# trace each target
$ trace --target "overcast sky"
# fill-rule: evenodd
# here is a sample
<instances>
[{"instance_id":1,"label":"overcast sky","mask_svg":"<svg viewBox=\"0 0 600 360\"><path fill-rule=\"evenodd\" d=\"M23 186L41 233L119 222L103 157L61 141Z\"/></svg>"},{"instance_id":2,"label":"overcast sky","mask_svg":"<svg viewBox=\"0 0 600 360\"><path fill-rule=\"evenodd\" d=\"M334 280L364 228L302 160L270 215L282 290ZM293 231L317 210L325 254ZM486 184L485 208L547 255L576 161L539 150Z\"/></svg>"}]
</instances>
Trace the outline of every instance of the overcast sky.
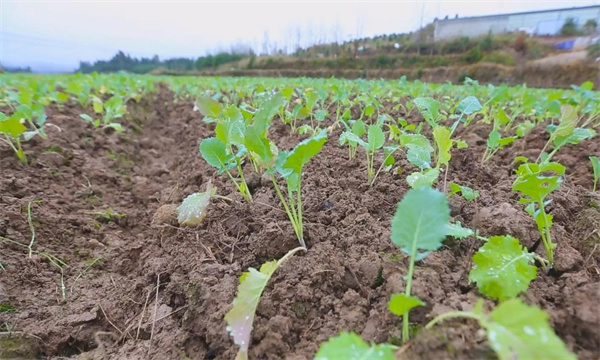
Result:
<instances>
[{"instance_id":1,"label":"overcast sky","mask_svg":"<svg viewBox=\"0 0 600 360\"><path fill-rule=\"evenodd\" d=\"M137 57L158 54L161 58L176 57L197 57L240 40L252 44L260 51L266 31L270 40L281 44L287 39L294 38L297 26L302 29L303 39L322 37L332 38L336 28L341 40L356 36L358 24L362 24L361 36L408 32L419 28L423 12L424 25L437 17L470 16L600 4L600 0L533 1L529 0L465 0L459 1L437 0L415 1L285 1L185 1L57 0L0 0L0 63L6 66L30 66L36 71L55 70L69 71L78 67L79 61L91 61L111 58L118 49Z\"/></svg>"}]
</instances>

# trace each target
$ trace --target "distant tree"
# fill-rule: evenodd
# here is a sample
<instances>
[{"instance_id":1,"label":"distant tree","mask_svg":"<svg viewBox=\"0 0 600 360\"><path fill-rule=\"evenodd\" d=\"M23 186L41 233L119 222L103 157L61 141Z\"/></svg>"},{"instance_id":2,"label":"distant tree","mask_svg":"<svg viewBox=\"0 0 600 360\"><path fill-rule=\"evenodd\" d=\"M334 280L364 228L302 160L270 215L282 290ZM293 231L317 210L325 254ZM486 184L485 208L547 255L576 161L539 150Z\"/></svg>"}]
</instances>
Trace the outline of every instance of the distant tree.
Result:
<instances>
[{"instance_id":1,"label":"distant tree","mask_svg":"<svg viewBox=\"0 0 600 360\"><path fill-rule=\"evenodd\" d=\"M574 19L572 18L567 18L561 29L561 35L566 36L571 36L578 35L579 33L577 26Z\"/></svg>"},{"instance_id":2,"label":"distant tree","mask_svg":"<svg viewBox=\"0 0 600 360\"><path fill-rule=\"evenodd\" d=\"M583 27L586 34L590 35L596 32L597 28L598 25L596 20L594 19L591 19L587 20Z\"/></svg>"}]
</instances>

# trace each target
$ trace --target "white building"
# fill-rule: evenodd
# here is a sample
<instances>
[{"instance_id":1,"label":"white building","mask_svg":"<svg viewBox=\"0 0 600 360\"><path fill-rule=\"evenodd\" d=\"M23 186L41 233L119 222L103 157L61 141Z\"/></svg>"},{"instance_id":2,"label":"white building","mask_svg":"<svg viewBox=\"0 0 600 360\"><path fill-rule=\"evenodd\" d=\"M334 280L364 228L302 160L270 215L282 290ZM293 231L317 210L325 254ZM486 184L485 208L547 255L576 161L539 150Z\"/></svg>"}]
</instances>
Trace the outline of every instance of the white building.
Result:
<instances>
[{"instance_id":1,"label":"white building","mask_svg":"<svg viewBox=\"0 0 600 360\"><path fill-rule=\"evenodd\" d=\"M435 27L434 34L435 41L446 40L462 36L474 37L484 35L489 33L496 34L523 31L537 35L554 35L559 34L562 27L568 18L572 18L579 29L589 20L593 18L600 26L600 5L594 5L592 6L516 13L471 17L448 19L437 19L433 22Z\"/></svg>"}]
</instances>

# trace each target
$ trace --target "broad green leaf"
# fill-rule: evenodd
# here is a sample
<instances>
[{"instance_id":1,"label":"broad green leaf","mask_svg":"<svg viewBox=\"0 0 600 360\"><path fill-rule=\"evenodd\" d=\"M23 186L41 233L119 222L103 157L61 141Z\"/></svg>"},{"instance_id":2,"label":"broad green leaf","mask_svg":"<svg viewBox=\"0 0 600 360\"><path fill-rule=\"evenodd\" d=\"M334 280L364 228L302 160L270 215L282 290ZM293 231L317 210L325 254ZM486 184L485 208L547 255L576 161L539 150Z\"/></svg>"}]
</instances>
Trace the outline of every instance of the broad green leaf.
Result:
<instances>
[{"instance_id":1,"label":"broad green leaf","mask_svg":"<svg viewBox=\"0 0 600 360\"><path fill-rule=\"evenodd\" d=\"M207 163L221 171L225 170L233 159L232 155L227 153L226 147L224 143L220 140L216 138L207 138L201 141L199 150L202 156Z\"/></svg>"},{"instance_id":2,"label":"broad green leaf","mask_svg":"<svg viewBox=\"0 0 600 360\"><path fill-rule=\"evenodd\" d=\"M501 125L505 125L509 124L512 120L511 120L503 109L500 109L497 111L496 118Z\"/></svg>"},{"instance_id":3,"label":"broad green leaf","mask_svg":"<svg viewBox=\"0 0 600 360\"><path fill-rule=\"evenodd\" d=\"M245 124L241 116L238 111L239 116L232 117L218 122L215 128L215 136L220 140L226 144L233 144L239 146L244 144L244 136L246 129Z\"/></svg>"},{"instance_id":4,"label":"broad green leaf","mask_svg":"<svg viewBox=\"0 0 600 360\"><path fill-rule=\"evenodd\" d=\"M16 117L11 117L7 119L0 121L0 133L6 134L14 138L16 138L25 132L27 129Z\"/></svg>"},{"instance_id":5,"label":"broad green leaf","mask_svg":"<svg viewBox=\"0 0 600 360\"><path fill-rule=\"evenodd\" d=\"M385 141L385 135L383 131L380 126L373 124L368 127L368 147L370 152L374 152L383 146Z\"/></svg>"},{"instance_id":6,"label":"broad green leaf","mask_svg":"<svg viewBox=\"0 0 600 360\"><path fill-rule=\"evenodd\" d=\"M545 312L536 307L523 304L520 299L512 299L503 302L490 313L491 321L486 321L481 324L487 329L487 338L500 360L576 360L576 356L569 352L562 341L554 332L548 323L549 315Z\"/></svg>"},{"instance_id":7,"label":"broad green leaf","mask_svg":"<svg viewBox=\"0 0 600 360\"><path fill-rule=\"evenodd\" d=\"M310 159L320 152L327 139L327 130L323 129L318 134L299 143L288 155L282 167L292 169L294 173L300 175L303 167Z\"/></svg>"},{"instance_id":8,"label":"broad green leaf","mask_svg":"<svg viewBox=\"0 0 600 360\"><path fill-rule=\"evenodd\" d=\"M558 138L567 137L572 134L573 130L576 128L578 121L577 110L573 106L569 105L563 105L561 108L561 115L560 122L557 128L552 132L551 137L553 141Z\"/></svg>"},{"instance_id":9,"label":"broad green leaf","mask_svg":"<svg viewBox=\"0 0 600 360\"><path fill-rule=\"evenodd\" d=\"M482 109L482 106L479 101L475 96L471 95L463 99L457 106L457 111L465 115L470 115Z\"/></svg>"},{"instance_id":10,"label":"broad green leaf","mask_svg":"<svg viewBox=\"0 0 600 360\"><path fill-rule=\"evenodd\" d=\"M352 125L352 132L359 137L363 135L367 132L365 124L362 120L356 120Z\"/></svg>"},{"instance_id":11,"label":"broad green leaf","mask_svg":"<svg viewBox=\"0 0 600 360\"><path fill-rule=\"evenodd\" d=\"M409 190L397 207L391 226L391 239L394 244L401 248L407 249L409 255L416 253L417 249L431 251L436 250L441 246L447 232L447 226L450 215L450 211L445 194L430 188L424 187L419 189L413 189Z\"/></svg>"},{"instance_id":12,"label":"broad green leaf","mask_svg":"<svg viewBox=\"0 0 600 360\"><path fill-rule=\"evenodd\" d=\"M400 293L392 295L388 305L390 312L396 315L401 316L408 312L412 309L416 307L425 305L418 297L410 296Z\"/></svg>"},{"instance_id":13,"label":"broad green leaf","mask_svg":"<svg viewBox=\"0 0 600 360\"><path fill-rule=\"evenodd\" d=\"M327 112L325 109L319 109L321 110L317 110L314 115L315 116L315 120L320 121L324 121L328 113Z\"/></svg>"},{"instance_id":14,"label":"broad green leaf","mask_svg":"<svg viewBox=\"0 0 600 360\"><path fill-rule=\"evenodd\" d=\"M438 151L438 161L437 166L448 165L451 158L450 151L452 147L452 140L450 139L451 133L449 129L442 126L437 126L433 131L434 137Z\"/></svg>"},{"instance_id":15,"label":"broad green leaf","mask_svg":"<svg viewBox=\"0 0 600 360\"><path fill-rule=\"evenodd\" d=\"M269 167L273 159L274 154L271 149L271 145L268 139L264 136L264 132L260 130L256 125L247 126L245 140L245 145L248 150L258 156L259 160L264 167Z\"/></svg>"},{"instance_id":16,"label":"broad green leaf","mask_svg":"<svg viewBox=\"0 0 600 360\"><path fill-rule=\"evenodd\" d=\"M191 226L196 226L203 220L206 215L206 211L212 195L216 192L216 187L215 189L209 181L206 188L206 191L202 193L195 193L186 197L177 209L178 221L180 225Z\"/></svg>"},{"instance_id":17,"label":"broad green leaf","mask_svg":"<svg viewBox=\"0 0 600 360\"><path fill-rule=\"evenodd\" d=\"M94 97L92 105L93 105L93 109L96 114L100 114L102 113L104 108L103 107L102 101L98 98Z\"/></svg>"},{"instance_id":18,"label":"broad green leaf","mask_svg":"<svg viewBox=\"0 0 600 360\"><path fill-rule=\"evenodd\" d=\"M521 164L517 170L517 177L514 182L512 188L513 191L519 191L519 192L535 201L541 202L546 196L559 187L562 182L561 178L557 176L544 176L538 175L543 171L549 171L553 169L548 168L544 170L539 168L539 164L530 164Z\"/></svg>"},{"instance_id":19,"label":"broad green leaf","mask_svg":"<svg viewBox=\"0 0 600 360\"><path fill-rule=\"evenodd\" d=\"M407 158L410 163L420 168L426 168L430 167L431 157L431 153L433 149L429 141L425 136L418 134L402 134L400 137L400 142L402 146L408 148L407 154Z\"/></svg>"},{"instance_id":20,"label":"broad green leaf","mask_svg":"<svg viewBox=\"0 0 600 360\"><path fill-rule=\"evenodd\" d=\"M197 109L206 117L213 118L217 118L221 115L223 111L221 105L216 101L209 97L199 97L194 104L196 109Z\"/></svg>"},{"instance_id":21,"label":"broad green leaf","mask_svg":"<svg viewBox=\"0 0 600 360\"><path fill-rule=\"evenodd\" d=\"M425 120L433 127L437 126L437 122L441 105L438 101L430 97L421 97L414 99L414 104L415 104Z\"/></svg>"},{"instance_id":22,"label":"broad green leaf","mask_svg":"<svg viewBox=\"0 0 600 360\"><path fill-rule=\"evenodd\" d=\"M470 282L476 282L480 292L489 297L496 300L503 300L515 297L519 294L527 290L531 281L537 277L537 268L533 265L534 257L520 244L519 240L510 236L493 236L483 245L473 257L474 264L470 272L469 277Z\"/></svg>"},{"instance_id":23,"label":"broad green leaf","mask_svg":"<svg viewBox=\"0 0 600 360\"><path fill-rule=\"evenodd\" d=\"M316 354L314 360L395 360L394 347L387 344L367 344L361 337L354 333L342 332L339 336L330 338L327 342L322 344Z\"/></svg>"},{"instance_id":24,"label":"broad green leaf","mask_svg":"<svg viewBox=\"0 0 600 360\"><path fill-rule=\"evenodd\" d=\"M261 132L263 132L267 130L269 124L273 118L279 111L280 107L284 106L288 102L284 96L281 92L277 92L279 93L274 94L271 98L261 105L254 115L254 123Z\"/></svg>"},{"instance_id":25,"label":"broad green leaf","mask_svg":"<svg viewBox=\"0 0 600 360\"><path fill-rule=\"evenodd\" d=\"M585 81L587 82L582 83L580 87L580 88L584 90L589 91L593 90L594 83L590 81Z\"/></svg>"},{"instance_id":26,"label":"broad green leaf","mask_svg":"<svg viewBox=\"0 0 600 360\"><path fill-rule=\"evenodd\" d=\"M424 187L431 187L438 178L440 173L439 170L434 168L435 169L430 169L424 172L415 172L407 176L407 182L411 188L416 189Z\"/></svg>"},{"instance_id":27,"label":"broad green leaf","mask_svg":"<svg viewBox=\"0 0 600 360\"><path fill-rule=\"evenodd\" d=\"M496 149L499 145L499 141L501 138L501 133L495 130L489 133L487 143L488 148L492 149Z\"/></svg>"}]
</instances>

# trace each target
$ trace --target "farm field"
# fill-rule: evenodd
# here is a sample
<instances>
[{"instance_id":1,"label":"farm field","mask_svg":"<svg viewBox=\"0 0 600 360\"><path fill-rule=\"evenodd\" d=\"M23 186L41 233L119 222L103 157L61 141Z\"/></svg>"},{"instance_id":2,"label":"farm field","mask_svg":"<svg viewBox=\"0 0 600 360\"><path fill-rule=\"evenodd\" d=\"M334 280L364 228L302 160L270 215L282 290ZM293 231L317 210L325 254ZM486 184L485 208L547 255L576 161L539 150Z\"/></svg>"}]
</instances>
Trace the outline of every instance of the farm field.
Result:
<instances>
[{"instance_id":1,"label":"farm field","mask_svg":"<svg viewBox=\"0 0 600 360\"><path fill-rule=\"evenodd\" d=\"M489 359L597 359L600 352L600 195L596 189L600 170L600 97L589 82L565 90L483 85L469 79L462 85L413 82L320 79L156 77L121 74L107 75L2 75L0 84L0 358L157 359Z\"/></svg>"}]
</instances>

